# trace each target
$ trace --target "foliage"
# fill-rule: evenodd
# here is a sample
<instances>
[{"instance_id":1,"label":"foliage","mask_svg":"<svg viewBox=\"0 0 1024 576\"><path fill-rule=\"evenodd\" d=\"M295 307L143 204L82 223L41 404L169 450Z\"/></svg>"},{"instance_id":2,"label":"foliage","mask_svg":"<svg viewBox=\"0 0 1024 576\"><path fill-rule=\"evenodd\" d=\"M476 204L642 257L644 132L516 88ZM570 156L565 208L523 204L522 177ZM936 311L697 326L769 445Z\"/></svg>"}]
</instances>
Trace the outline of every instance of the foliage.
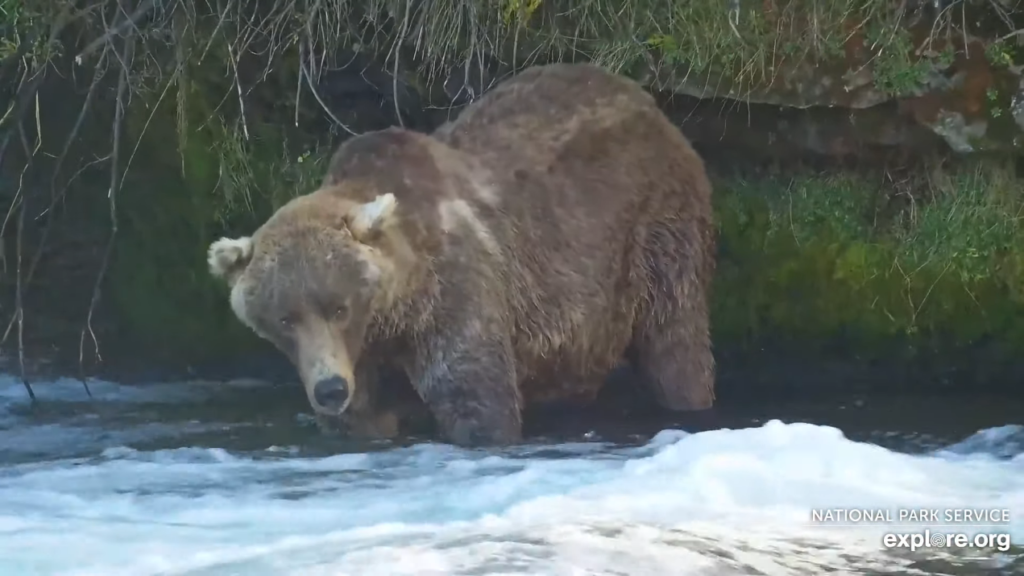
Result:
<instances>
[{"instance_id":1,"label":"foliage","mask_svg":"<svg viewBox=\"0 0 1024 576\"><path fill-rule=\"evenodd\" d=\"M859 350L882 352L891 340L911 336L926 346L930 339L967 344L990 335L1008 339L1017 350L1024 345L1024 334L1013 318L1024 310L1020 217L1024 202L1019 194L1021 182L1009 169L973 164L949 173L939 173L916 197L894 197L879 181L851 175L804 175L788 180L737 180L719 182L716 207L722 250L715 293L714 326L719 338L753 341L768 331L805 337L807 342L825 343L839 334L859 342ZM887 207L894 202L910 202L887 217Z\"/></svg>"}]
</instances>

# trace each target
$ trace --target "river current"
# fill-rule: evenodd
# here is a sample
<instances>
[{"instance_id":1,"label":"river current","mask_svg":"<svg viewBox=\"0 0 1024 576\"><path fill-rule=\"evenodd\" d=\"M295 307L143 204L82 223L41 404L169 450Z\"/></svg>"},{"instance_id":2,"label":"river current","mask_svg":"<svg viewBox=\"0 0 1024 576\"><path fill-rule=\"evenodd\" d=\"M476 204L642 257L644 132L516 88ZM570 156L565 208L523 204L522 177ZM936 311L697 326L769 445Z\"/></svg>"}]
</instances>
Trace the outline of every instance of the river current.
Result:
<instances>
[{"instance_id":1,"label":"river current","mask_svg":"<svg viewBox=\"0 0 1024 576\"><path fill-rule=\"evenodd\" d=\"M572 436L533 438L525 445L503 450L467 450L430 442L355 444L317 434L300 391L253 385L194 382L130 386L92 380L90 399L78 381L61 380L34 385L40 400L33 406L18 379L0 376L0 576L313 575L510 575L553 576L611 575L1024 574L1024 405L1001 400L883 399L738 409L729 428L690 434L668 424L645 432L586 430ZM814 521L814 509L1009 510L1010 520L995 526ZM926 546L915 551L883 545L886 532L925 532L1009 534L1014 545L1004 550Z\"/></svg>"}]
</instances>

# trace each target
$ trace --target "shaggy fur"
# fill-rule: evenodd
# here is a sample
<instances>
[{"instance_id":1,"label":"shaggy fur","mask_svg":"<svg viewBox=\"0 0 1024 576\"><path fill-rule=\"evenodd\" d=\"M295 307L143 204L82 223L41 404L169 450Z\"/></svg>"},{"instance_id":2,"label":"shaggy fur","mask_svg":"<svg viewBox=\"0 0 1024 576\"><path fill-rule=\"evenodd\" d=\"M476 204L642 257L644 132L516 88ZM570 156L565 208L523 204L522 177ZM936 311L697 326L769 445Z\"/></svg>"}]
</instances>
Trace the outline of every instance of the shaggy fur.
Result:
<instances>
[{"instance_id":1,"label":"shaggy fur","mask_svg":"<svg viewBox=\"0 0 1024 576\"><path fill-rule=\"evenodd\" d=\"M312 387L322 379L340 375L348 387L349 399L341 409L353 429L372 436L396 433L370 374L383 362L403 369L449 441L466 445L518 442L524 403L571 398L584 401L594 398L605 375L626 353L666 409L706 410L714 400L714 364L709 338L708 297L715 252L708 179L701 159L638 84L590 65L558 64L528 69L494 89L432 135L391 128L351 138L336 151L320 189L282 206L250 239L219 240L210 247L210 271L232 285L231 303L239 319L286 352L298 368L314 409L323 414L338 412L318 405Z\"/></svg>"}]
</instances>

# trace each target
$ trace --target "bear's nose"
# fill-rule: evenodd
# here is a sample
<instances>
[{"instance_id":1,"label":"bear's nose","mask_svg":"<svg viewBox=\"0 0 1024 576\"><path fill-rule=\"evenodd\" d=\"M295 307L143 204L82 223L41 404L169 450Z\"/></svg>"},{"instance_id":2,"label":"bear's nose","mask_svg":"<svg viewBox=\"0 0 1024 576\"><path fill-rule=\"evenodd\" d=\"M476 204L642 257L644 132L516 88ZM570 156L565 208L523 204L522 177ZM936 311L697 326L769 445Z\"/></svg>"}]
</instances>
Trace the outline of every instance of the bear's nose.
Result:
<instances>
[{"instance_id":1,"label":"bear's nose","mask_svg":"<svg viewBox=\"0 0 1024 576\"><path fill-rule=\"evenodd\" d=\"M313 394L315 400L319 406L327 410L340 413L344 407L349 395L347 380L340 376L333 376L320 380L314 385Z\"/></svg>"}]
</instances>

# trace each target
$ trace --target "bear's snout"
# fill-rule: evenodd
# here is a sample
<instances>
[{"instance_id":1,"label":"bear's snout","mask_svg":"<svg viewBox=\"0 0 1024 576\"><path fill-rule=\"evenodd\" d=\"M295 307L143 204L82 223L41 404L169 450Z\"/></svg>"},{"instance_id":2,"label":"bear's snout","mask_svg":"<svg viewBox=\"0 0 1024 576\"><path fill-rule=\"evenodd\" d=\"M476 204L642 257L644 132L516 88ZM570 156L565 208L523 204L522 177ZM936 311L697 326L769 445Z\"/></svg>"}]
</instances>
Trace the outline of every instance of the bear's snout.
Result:
<instances>
[{"instance_id":1,"label":"bear's snout","mask_svg":"<svg viewBox=\"0 0 1024 576\"><path fill-rule=\"evenodd\" d=\"M349 396L349 384L346 379L338 375L334 375L320 380L315 383L313 390L313 396L316 403L324 410L337 414L341 413L346 407Z\"/></svg>"}]
</instances>

